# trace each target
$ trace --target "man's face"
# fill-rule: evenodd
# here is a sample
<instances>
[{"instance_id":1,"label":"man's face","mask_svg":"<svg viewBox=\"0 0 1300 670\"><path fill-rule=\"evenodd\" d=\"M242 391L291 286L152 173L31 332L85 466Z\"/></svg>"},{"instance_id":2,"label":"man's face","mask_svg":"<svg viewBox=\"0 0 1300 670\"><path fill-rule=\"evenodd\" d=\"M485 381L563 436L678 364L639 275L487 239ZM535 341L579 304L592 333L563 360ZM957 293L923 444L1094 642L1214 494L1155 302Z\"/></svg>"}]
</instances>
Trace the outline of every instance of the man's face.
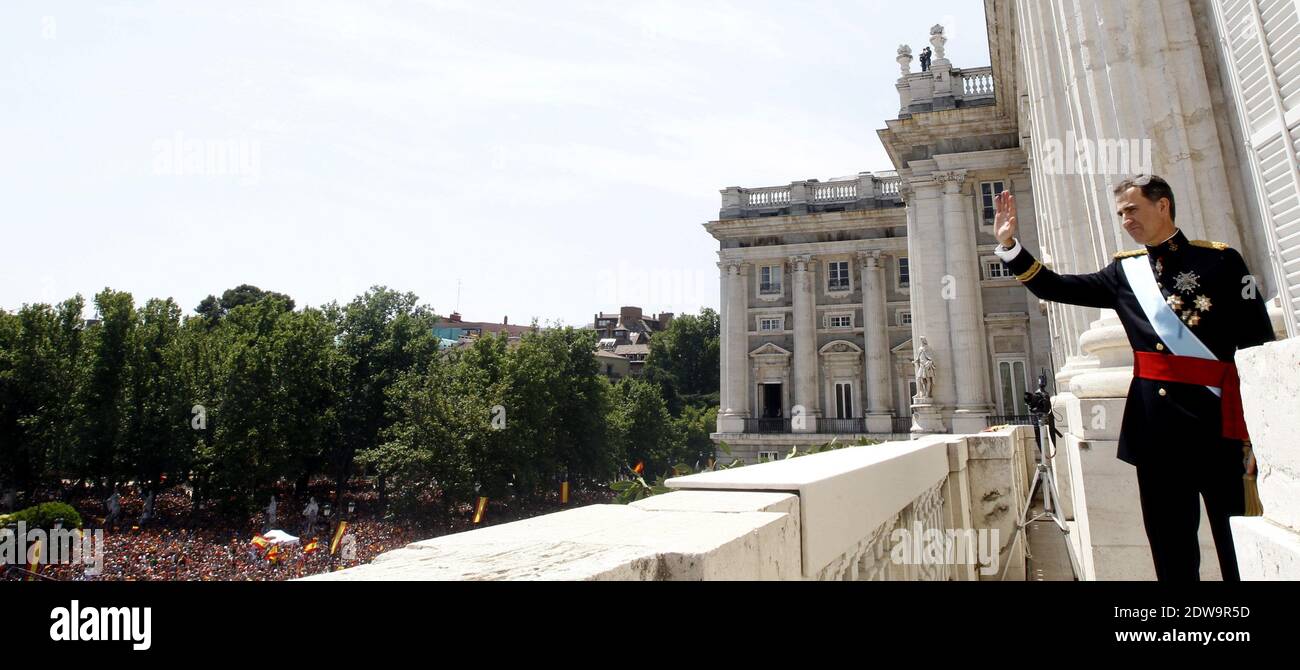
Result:
<instances>
[{"instance_id":1,"label":"man's face","mask_svg":"<svg viewBox=\"0 0 1300 670\"><path fill-rule=\"evenodd\" d=\"M1169 216L1169 203L1167 199L1162 198L1155 202L1148 200L1139 187L1131 187L1116 197L1116 209L1124 229L1136 242L1146 245L1156 244L1174 233L1174 225Z\"/></svg>"}]
</instances>

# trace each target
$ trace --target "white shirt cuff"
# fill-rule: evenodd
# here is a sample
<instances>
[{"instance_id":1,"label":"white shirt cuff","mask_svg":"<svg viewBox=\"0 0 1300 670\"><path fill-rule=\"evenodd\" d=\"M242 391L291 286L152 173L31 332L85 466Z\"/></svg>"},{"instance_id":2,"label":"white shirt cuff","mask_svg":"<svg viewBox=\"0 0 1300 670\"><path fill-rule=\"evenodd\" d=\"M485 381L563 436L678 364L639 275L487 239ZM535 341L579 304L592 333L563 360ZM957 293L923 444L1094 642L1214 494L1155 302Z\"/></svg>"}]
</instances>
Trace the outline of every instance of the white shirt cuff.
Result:
<instances>
[{"instance_id":1,"label":"white shirt cuff","mask_svg":"<svg viewBox=\"0 0 1300 670\"><path fill-rule=\"evenodd\" d=\"M1020 243L1017 238L1012 247L1008 249L1003 247L1000 243L994 250L994 253L1004 262L1008 263L1018 256L1022 248Z\"/></svg>"}]
</instances>

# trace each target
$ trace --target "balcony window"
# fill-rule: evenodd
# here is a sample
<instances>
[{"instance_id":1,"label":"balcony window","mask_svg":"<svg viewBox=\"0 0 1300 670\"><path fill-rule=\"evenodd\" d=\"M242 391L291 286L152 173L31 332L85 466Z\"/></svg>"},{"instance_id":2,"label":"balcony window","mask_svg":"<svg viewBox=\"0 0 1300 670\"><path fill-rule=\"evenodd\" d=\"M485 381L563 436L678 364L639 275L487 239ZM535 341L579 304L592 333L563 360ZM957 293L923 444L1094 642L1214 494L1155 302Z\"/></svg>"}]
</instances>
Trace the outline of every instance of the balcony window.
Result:
<instances>
[{"instance_id":1,"label":"balcony window","mask_svg":"<svg viewBox=\"0 0 1300 670\"><path fill-rule=\"evenodd\" d=\"M993 225L995 214L994 197L998 194L1005 190L1004 181L981 182L981 193L982 221L983 225Z\"/></svg>"},{"instance_id":2,"label":"balcony window","mask_svg":"<svg viewBox=\"0 0 1300 670\"><path fill-rule=\"evenodd\" d=\"M780 266L762 266L760 269L760 294L767 295L777 295L782 293L782 279Z\"/></svg>"},{"instance_id":3,"label":"balcony window","mask_svg":"<svg viewBox=\"0 0 1300 670\"><path fill-rule=\"evenodd\" d=\"M828 278L827 291L846 291L851 289L849 273L849 263L846 261L833 261L828 264Z\"/></svg>"},{"instance_id":4,"label":"balcony window","mask_svg":"<svg viewBox=\"0 0 1300 670\"><path fill-rule=\"evenodd\" d=\"M899 288L910 288L910 274L909 261L907 257L901 257L897 259L898 283Z\"/></svg>"}]
</instances>

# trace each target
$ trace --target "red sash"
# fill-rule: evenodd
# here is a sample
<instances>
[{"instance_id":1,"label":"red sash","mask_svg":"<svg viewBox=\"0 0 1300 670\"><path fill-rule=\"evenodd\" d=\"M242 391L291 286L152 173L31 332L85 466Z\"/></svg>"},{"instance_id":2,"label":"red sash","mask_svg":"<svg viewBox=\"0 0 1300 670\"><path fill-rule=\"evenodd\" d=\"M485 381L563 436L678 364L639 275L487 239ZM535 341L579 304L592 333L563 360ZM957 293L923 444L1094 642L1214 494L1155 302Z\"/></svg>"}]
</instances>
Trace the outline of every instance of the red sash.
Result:
<instances>
[{"instance_id":1,"label":"red sash","mask_svg":"<svg viewBox=\"0 0 1300 670\"><path fill-rule=\"evenodd\" d=\"M1193 357L1151 352L1135 352L1134 365L1134 376L1138 378L1217 387L1221 388L1222 434L1226 439L1249 440L1242 405L1238 373L1234 363Z\"/></svg>"}]
</instances>

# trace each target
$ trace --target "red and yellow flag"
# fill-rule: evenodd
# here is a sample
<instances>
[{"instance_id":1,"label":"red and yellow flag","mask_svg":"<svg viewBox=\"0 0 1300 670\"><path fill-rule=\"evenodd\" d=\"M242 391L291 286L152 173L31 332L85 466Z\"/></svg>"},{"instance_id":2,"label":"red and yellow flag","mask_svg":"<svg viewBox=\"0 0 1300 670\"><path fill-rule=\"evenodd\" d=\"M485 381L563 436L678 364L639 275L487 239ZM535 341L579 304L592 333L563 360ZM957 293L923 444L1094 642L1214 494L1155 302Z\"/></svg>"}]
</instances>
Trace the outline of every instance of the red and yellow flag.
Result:
<instances>
[{"instance_id":1,"label":"red and yellow flag","mask_svg":"<svg viewBox=\"0 0 1300 670\"><path fill-rule=\"evenodd\" d=\"M40 561L42 549L42 544L39 538L35 544L32 551L32 557L28 567L30 574L27 581L35 581L40 572Z\"/></svg>"},{"instance_id":2,"label":"red and yellow flag","mask_svg":"<svg viewBox=\"0 0 1300 670\"><path fill-rule=\"evenodd\" d=\"M473 523L476 524L480 523L484 518L488 501L488 497L479 497L473 519Z\"/></svg>"},{"instance_id":3,"label":"red and yellow flag","mask_svg":"<svg viewBox=\"0 0 1300 670\"><path fill-rule=\"evenodd\" d=\"M319 549L319 545L318 538L314 538L304 546L303 549L303 554L306 555L313 553Z\"/></svg>"},{"instance_id":4,"label":"red and yellow flag","mask_svg":"<svg viewBox=\"0 0 1300 670\"><path fill-rule=\"evenodd\" d=\"M265 556L267 560L273 563L277 562L280 558L280 549L279 545L274 545L276 546L272 546Z\"/></svg>"},{"instance_id":5,"label":"red and yellow flag","mask_svg":"<svg viewBox=\"0 0 1300 670\"><path fill-rule=\"evenodd\" d=\"M259 534L253 537L251 544L255 546L260 550L266 550L269 545L269 541L264 537Z\"/></svg>"},{"instance_id":6,"label":"red and yellow flag","mask_svg":"<svg viewBox=\"0 0 1300 670\"><path fill-rule=\"evenodd\" d=\"M330 544L330 556L335 555L337 552L348 525L347 521L341 521L338 525Z\"/></svg>"},{"instance_id":7,"label":"red and yellow flag","mask_svg":"<svg viewBox=\"0 0 1300 670\"><path fill-rule=\"evenodd\" d=\"M643 461L639 461L633 469L635 473L639 475L643 474L645 466Z\"/></svg>"},{"instance_id":8,"label":"red and yellow flag","mask_svg":"<svg viewBox=\"0 0 1300 670\"><path fill-rule=\"evenodd\" d=\"M560 498L560 502L563 504L567 504L569 500L569 481L565 481L561 483Z\"/></svg>"}]
</instances>

